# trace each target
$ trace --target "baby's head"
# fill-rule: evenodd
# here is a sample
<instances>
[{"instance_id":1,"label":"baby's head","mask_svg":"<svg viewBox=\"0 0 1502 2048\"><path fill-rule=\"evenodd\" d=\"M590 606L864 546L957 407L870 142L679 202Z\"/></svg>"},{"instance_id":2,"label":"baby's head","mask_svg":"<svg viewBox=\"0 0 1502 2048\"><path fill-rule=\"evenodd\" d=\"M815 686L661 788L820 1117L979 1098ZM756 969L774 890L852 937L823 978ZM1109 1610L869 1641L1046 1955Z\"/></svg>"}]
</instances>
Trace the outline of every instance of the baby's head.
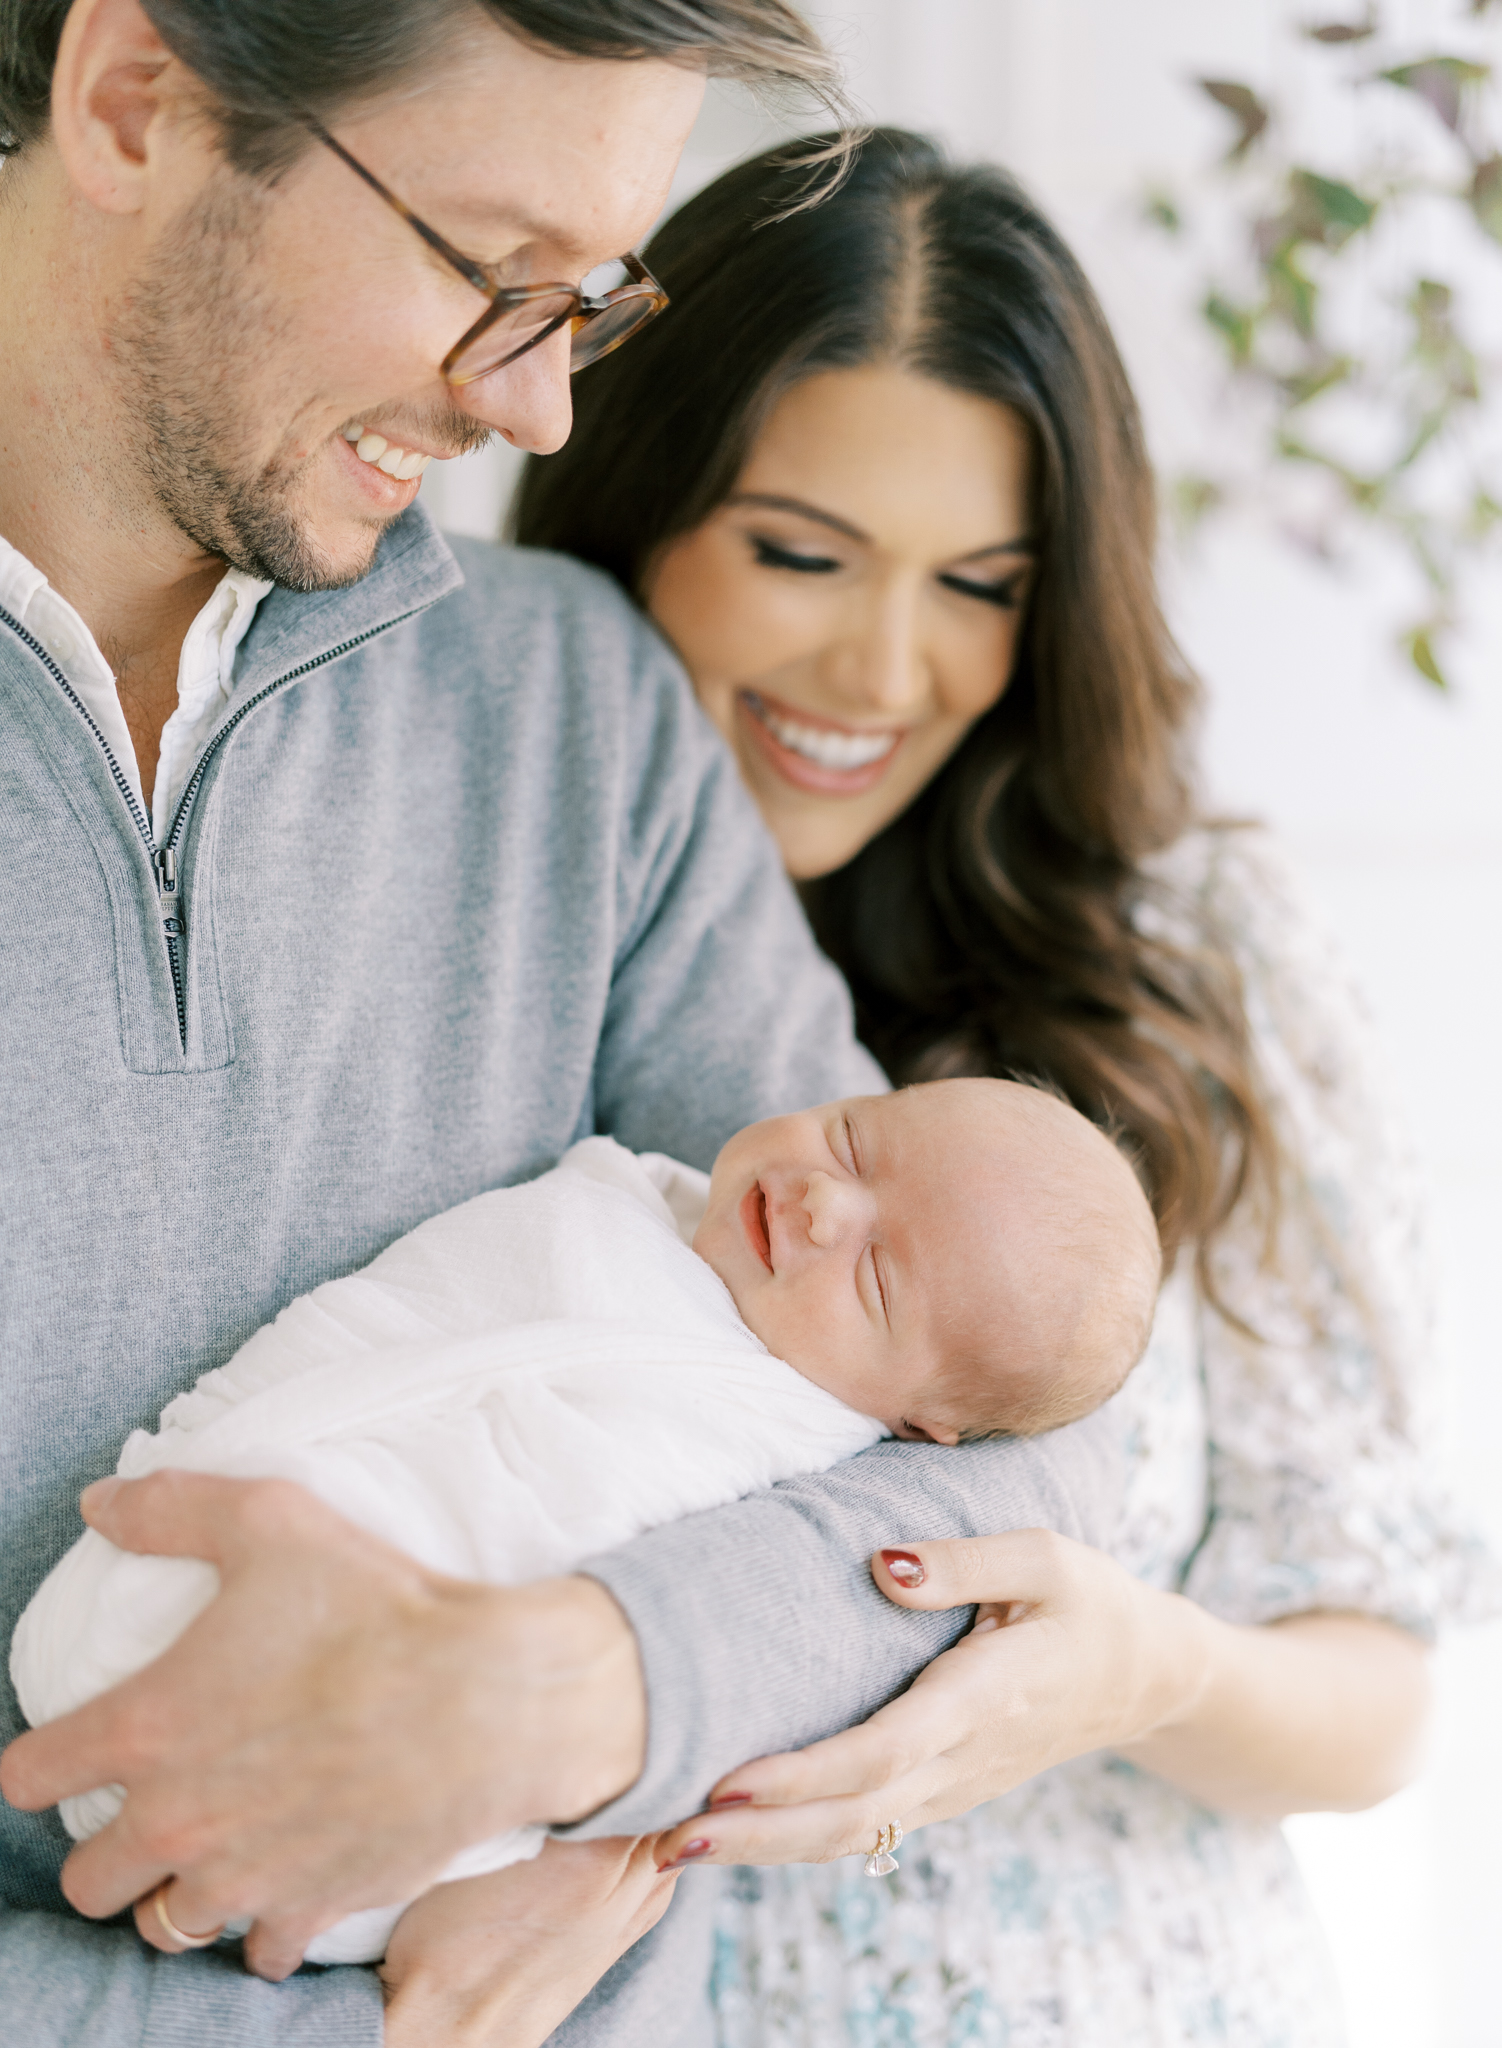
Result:
<instances>
[{"instance_id":1,"label":"baby's head","mask_svg":"<svg viewBox=\"0 0 1502 2048\"><path fill-rule=\"evenodd\" d=\"M899 1436L949 1443L996 1432L1035 1433L1087 1415L1119 1387L1145 1347L1161 1275L1161 1252L1150 1208L1126 1159L1096 1127L1048 1092L1015 1083L977 1078L933 1082L885 1096L857 1098L746 1127L727 1143L714 1164L708 1206L693 1245L725 1282L744 1321L773 1353L859 1411L880 1419Z\"/></svg>"}]
</instances>

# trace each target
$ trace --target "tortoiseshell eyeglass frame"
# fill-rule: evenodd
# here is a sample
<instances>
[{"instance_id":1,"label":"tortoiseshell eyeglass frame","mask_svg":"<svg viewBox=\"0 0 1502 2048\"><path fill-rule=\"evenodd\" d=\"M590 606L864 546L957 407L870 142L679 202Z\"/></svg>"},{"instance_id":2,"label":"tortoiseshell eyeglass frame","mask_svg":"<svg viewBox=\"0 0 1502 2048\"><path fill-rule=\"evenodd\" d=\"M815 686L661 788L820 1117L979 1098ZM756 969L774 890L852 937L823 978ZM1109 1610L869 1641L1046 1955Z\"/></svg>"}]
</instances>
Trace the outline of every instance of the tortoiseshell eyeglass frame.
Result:
<instances>
[{"instance_id":1,"label":"tortoiseshell eyeglass frame","mask_svg":"<svg viewBox=\"0 0 1502 2048\"><path fill-rule=\"evenodd\" d=\"M571 374L613 351L669 305L668 295L633 252L620 259L633 282L594 298L565 283L544 283L518 287L501 285L486 267L461 253L384 185L382 181L315 120L305 115L298 117L311 135L335 154L423 239L437 255L489 301L485 313L467 330L440 364L441 375L455 389L478 381L535 348L566 324L573 328ZM476 369L461 371L456 367L486 332L509 313L546 298L563 301L556 314L519 346ZM617 334L592 347L590 329L603 313L630 307L641 311Z\"/></svg>"}]
</instances>

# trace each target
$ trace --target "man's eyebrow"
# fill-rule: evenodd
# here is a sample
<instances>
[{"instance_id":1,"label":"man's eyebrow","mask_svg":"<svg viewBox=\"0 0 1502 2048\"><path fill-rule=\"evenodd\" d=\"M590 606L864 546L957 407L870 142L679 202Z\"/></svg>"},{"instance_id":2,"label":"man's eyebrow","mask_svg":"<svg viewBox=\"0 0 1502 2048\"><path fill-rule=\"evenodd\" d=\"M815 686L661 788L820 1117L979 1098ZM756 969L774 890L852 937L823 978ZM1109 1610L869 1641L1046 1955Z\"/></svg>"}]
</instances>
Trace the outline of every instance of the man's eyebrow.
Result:
<instances>
[{"instance_id":1,"label":"man's eyebrow","mask_svg":"<svg viewBox=\"0 0 1502 2048\"><path fill-rule=\"evenodd\" d=\"M830 512L797 498L778 494L741 492L733 494L725 503L735 506L747 505L788 512L810 519L862 544L870 544L870 536L857 526Z\"/></svg>"}]
</instances>

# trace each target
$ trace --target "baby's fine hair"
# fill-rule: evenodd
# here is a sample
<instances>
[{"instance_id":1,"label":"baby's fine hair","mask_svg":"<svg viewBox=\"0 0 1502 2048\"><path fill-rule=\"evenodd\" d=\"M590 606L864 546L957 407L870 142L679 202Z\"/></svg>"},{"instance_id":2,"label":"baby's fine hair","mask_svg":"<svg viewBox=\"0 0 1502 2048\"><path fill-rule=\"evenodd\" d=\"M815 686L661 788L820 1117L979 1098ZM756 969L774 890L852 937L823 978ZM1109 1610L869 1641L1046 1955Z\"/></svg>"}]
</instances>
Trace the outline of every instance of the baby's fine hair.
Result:
<instances>
[{"instance_id":1,"label":"baby's fine hair","mask_svg":"<svg viewBox=\"0 0 1502 2048\"><path fill-rule=\"evenodd\" d=\"M1089 1415L1119 1390L1147 1348L1163 1274L1162 1243L1132 1154L1117 1131L1093 1124L1074 1109L1061 1090L1028 1076L1004 1081L977 1077L968 1085L995 1095L998 1107L1046 1121L1045 1142L1034 1154L1028 1204L1032 1262L1056 1278L1042 1306L1065 1345L1050 1355L1046 1329L1018 1384L1018 1359L999 1353L955 1360L944 1377L971 1399L983 1388L997 1387L998 1420L964 1429L961 1442L1041 1433Z\"/></svg>"}]
</instances>

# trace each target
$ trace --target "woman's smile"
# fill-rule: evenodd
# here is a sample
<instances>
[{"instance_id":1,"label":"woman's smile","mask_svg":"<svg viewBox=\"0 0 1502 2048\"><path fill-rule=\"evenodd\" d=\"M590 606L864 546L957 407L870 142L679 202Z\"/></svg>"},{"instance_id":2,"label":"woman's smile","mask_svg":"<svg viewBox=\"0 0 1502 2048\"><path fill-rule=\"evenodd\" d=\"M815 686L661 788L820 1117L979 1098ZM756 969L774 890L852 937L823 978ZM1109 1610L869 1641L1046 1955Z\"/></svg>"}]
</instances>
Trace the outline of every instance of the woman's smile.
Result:
<instances>
[{"instance_id":1,"label":"woman's smile","mask_svg":"<svg viewBox=\"0 0 1502 2048\"><path fill-rule=\"evenodd\" d=\"M1031 442L1024 422L1003 407L895 363L819 371L785 393L758 435L733 490L703 522L662 549L643 580L648 609L684 661L701 703L730 745L794 878L810 879L839 869L911 804L1005 690L1015 662L1035 560L1030 500Z\"/></svg>"},{"instance_id":2,"label":"woman's smile","mask_svg":"<svg viewBox=\"0 0 1502 2048\"><path fill-rule=\"evenodd\" d=\"M906 736L907 728L862 729L789 706L759 690L741 689L736 702L741 723L775 771L795 787L818 795L854 796L866 793L882 779Z\"/></svg>"}]
</instances>

